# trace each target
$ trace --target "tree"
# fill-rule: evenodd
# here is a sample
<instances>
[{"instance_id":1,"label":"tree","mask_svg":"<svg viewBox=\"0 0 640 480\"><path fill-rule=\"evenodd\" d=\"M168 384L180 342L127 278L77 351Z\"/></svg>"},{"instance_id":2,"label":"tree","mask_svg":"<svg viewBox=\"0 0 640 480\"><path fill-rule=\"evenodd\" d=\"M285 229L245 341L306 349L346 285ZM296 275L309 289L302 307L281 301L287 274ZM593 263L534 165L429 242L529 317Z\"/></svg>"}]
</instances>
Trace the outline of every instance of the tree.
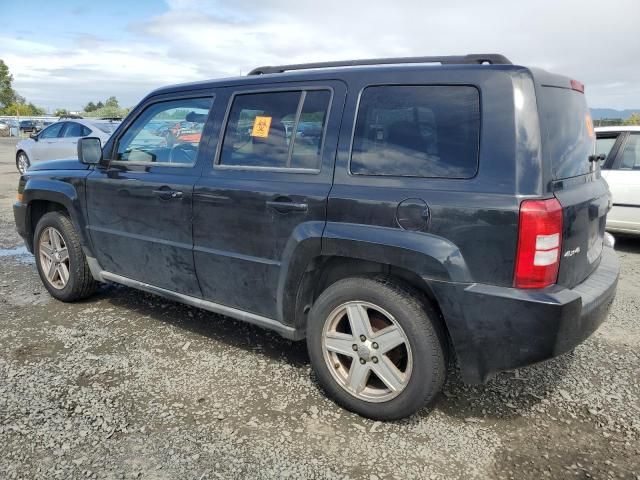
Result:
<instances>
[{"instance_id":1,"label":"tree","mask_svg":"<svg viewBox=\"0 0 640 480\"><path fill-rule=\"evenodd\" d=\"M115 96L110 96L105 102L104 106L106 107L110 107L119 108L118 100L117 100Z\"/></svg>"},{"instance_id":2,"label":"tree","mask_svg":"<svg viewBox=\"0 0 640 480\"><path fill-rule=\"evenodd\" d=\"M62 108L59 108L55 110L54 115L59 117L68 115L69 113L66 109Z\"/></svg>"},{"instance_id":3,"label":"tree","mask_svg":"<svg viewBox=\"0 0 640 480\"><path fill-rule=\"evenodd\" d=\"M16 94L12 87L13 78L9 71L8 66L0 58L0 107L6 107L16 101Z\"/></svg>"},{"instance_id":4,"label":"tree","mask_svg":"<svg viewBox=\"0 0 640 480\"><path fill-rule=\"evenodd\" d=\"M97 107L96 106L91 100L84 108L84 112L90 112L95 111Z\"/></svg>"},{"instance_id":5,"label":"tree","mask_svg":"<svg viewBox=\"0 0 640 480\"><path fill-rule=\"evenodd\" d=\"M103 101L98 101L96 105L96 109L99 109L104 107L105 105L101 102Z\"/></svg>"},{"instance_id":6,"label":"tree","mask_svg":"<svg viewBox=\"0 0 640 480\"><path fill-rule=\"evenodd\" d=\"M640 125L640 113L635 112L623 123L626 125Z\"/></svg>"}]
</instances>

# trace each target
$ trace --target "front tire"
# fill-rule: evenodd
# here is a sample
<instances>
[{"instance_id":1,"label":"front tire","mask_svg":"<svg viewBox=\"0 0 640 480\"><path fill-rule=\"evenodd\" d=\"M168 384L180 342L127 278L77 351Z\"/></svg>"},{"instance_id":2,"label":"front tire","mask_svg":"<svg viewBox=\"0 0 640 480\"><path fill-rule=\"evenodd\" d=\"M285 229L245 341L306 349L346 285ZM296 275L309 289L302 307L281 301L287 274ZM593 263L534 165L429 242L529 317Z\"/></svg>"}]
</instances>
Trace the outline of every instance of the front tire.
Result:
<instances>
[{"instance_id":1,"label":"front tire","mask_svg":"<svg viewBox=\"0 0 640 480\"><path fill-rule=\"evenodd\" d=\"M77 234L69 218L61 212L49 212L42 216L35 229L34 242L34 251L38 272L45 287L54 298L66 302L71 302L88 297L95 291L97 283L93 278L90 271Z\"/></svg>"},{"instance_id":2,"label":"front tire","mask_svg":"<svg viewBox=\"0 0 640 480\"><path fill-rule=\"evenodd\" d=\"M16 166L20 174L24 174L27 170L30 165L30 161L26 153L22 151L21 151L17 154L16 159Z\"/></svg>"},{"instance_id":3,"label":"front tire","mask_svg":"<svg viewBox=\"0 0 640 480\"><path fill-rule=\"evenodd\" d=\"M325 290L316 301L310 312L307 333L307 344L312 365L320 385L339 405L362 416L379 420L395 420L409 416L431 401L441 390L446 374L446 345L437 313L422 297L420 293L409 286L387 277L355 277L338 281Z\"/></svg>"}]
</instances>

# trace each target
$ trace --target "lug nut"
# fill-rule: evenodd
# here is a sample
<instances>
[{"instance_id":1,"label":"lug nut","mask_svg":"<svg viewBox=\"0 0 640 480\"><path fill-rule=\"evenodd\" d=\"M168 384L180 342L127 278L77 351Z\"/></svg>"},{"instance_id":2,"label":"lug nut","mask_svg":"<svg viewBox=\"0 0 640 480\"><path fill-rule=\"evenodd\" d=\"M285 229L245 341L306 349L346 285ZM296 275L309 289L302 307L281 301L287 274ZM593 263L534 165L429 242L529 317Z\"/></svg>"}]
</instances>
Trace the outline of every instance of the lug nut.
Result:
<instances>
[{"instance_id":1,"label":"lug nut","mask_svg":"<svg viewBox=\"0 0 640 480\"><path fill-rule=\"evenodd\" d=\"M366 341L366 336L364 335L360 335L360 339L362 342Z\"/></svg>"},{"instance_id":2,"label":"lug nut","mask_svg":"<svg viewBox=\"0 0 640 480\"><path fill-rule=\"evenodd\" d=\"M334 366L336 369L340 368L340 363L335 363Z\"/></svg>"},{"instance_id":3,"label":"lug nut","mask_svg":"<svg viewBox=\"0 0 640 480\"><path fill-rule=\"evenodd\" d=\"M374 349L378 349L378 345L375 341L374 343L373 341L372 346Z\"/></svg>"},{"instance_id":4,"label":"lug nut","mask_svg":"<svg viewBox=\"0 0 640 480\"><path fill-rule=\"evenodd\" d=\"M361 357L360 362L361 364L365 364L367 362L362 358Z\"/></svg>"},{"instance_id":5,"label":"lug nut","mask_svg":"<svg viewBox=\"0 0 640 480\"><path fill-rule=\"evenodd\" d=\"M356 351L358 350L358 348L357 344L353 344L352 347L353 350Z\"/></svg>"},{"instance_id":6,"label":"lug nut","mask_svg":"<svg viewBox=\"0 0 640 480\"><path fill-rule=\"evenodd\" d=\"M374 356L373 358L372 356L372 362L374 363L378 363L378 358Z\"/></svg>"}]
</instances>

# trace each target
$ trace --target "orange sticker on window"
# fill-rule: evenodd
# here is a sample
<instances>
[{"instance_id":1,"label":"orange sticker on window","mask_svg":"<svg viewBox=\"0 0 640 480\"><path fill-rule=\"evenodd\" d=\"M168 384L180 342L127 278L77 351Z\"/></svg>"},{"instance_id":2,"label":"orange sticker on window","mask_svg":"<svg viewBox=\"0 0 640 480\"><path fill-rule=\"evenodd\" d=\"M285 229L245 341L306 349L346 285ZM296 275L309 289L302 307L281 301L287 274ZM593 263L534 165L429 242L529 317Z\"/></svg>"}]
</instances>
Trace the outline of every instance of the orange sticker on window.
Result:
<instances>
[{"instance_id":1,"label":"orange sticker on window","mask_svg":"<svg viewBox=\"0 0 640 480\"><path fill-rule=\"evenodd\" d=\"M251 136L264 138L268 137L269 133L270 125L273 117L260 116L256 116L254 122L252 130Z\"/></svg>"},{"instance_id":2,"label":"orange sticker on window","mask_svg":"<svg viewBox=\"0 0 640 480\"><path fill-rule=\"evenodd\" d=\"M585 116L585 121L588 134L590 138L595 138L595 135L593 123L591 116L587 113Z\"/></svg>"}]
</instances>

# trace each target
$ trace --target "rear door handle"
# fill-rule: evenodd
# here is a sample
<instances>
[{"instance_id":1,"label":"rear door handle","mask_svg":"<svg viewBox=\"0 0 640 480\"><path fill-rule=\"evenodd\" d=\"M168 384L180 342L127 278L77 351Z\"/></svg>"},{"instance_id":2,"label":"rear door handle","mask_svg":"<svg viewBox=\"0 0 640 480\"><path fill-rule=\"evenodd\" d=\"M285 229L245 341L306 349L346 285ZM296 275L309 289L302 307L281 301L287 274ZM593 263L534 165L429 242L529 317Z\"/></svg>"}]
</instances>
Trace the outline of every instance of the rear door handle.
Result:
<instances>
[{"instance_id":1,"label":"rear door handle","mask_svg":"<svg viewBox=\"0 0 640 480\"><path fill-rule=\"evenodd\" d=\"M276 200L272 201L267 201L266 206L281 213L296 211L302 212L306 212L308 209L308 204L281 200Z\"/></svg>"},{"instance_id":2,"label":"rear door handle","mask_svg":"<svg viewBox=\"0 0 640 480\"><path fill-rule=\"evenodd\" d=\"M151 192L164 200L177 199L179 199L183 197L183 192L181 191L172 190L168 189L157 189L159 190L154 190Z\"/></svg>"}]
</instances>

